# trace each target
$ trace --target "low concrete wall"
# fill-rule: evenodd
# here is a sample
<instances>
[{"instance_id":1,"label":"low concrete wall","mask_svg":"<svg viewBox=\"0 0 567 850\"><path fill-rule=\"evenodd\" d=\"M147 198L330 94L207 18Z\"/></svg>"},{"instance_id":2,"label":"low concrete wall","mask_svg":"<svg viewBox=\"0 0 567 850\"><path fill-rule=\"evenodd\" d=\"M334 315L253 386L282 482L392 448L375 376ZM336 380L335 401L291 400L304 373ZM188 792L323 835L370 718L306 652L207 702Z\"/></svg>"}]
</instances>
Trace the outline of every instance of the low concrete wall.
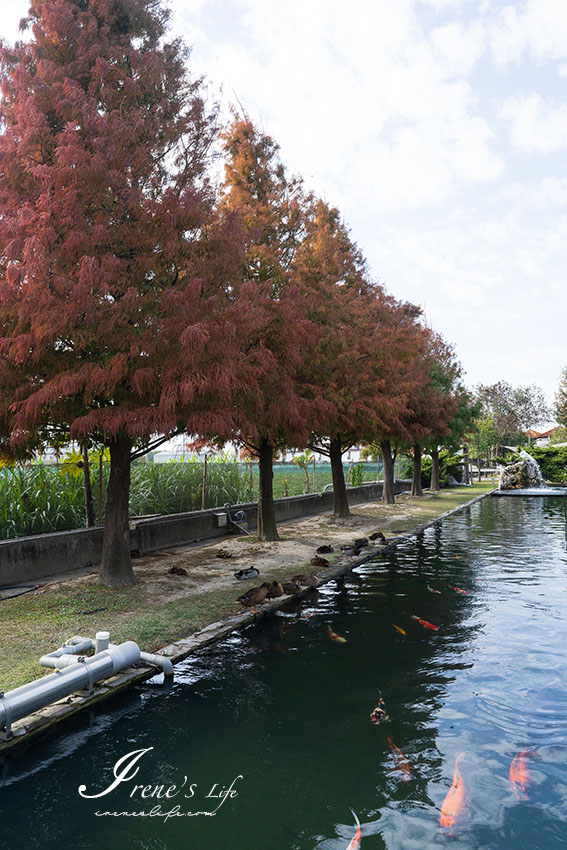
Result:
<instances>
[{"instance_id":1,"label":"low concrete wall","mask_svg":"<svg viewBox=\"0 0 567 850\"><path fill-rule=\"evenodd\" d=\"M40 582L48 576L73 571L100 563L102 547L103 533L102 526L91 529L81 529L0 541L0 586L30 582Z\"/></svg>"},{"instance_id":2,"label":"low concrete wall","mask_svg":"<svg viewBox=\"0 0 567 850\"><path fill-rule=\"evenodd\" d=\"M92 528L0 541L0 586L40 581L50 576L74 572L100 563L102 547L103 528ZM131 523L131 549L142 554L209 539L224 538L231 533L241 533L236 528L229 526L219 527L215 515L224 513L222 508L135 520ZM289 521L330 511L333 507L333 492L290 497L275 500L276 519L278 523ZM382 483L374 483L348 489L349 504L354 505L379 499L382 494ZM246 511L248 530L257 528L257 502L231 506L232 515L239 510ZM395 493L407 492L411 482L400 481L395 484Z\"/></svg>"}]
</instances>

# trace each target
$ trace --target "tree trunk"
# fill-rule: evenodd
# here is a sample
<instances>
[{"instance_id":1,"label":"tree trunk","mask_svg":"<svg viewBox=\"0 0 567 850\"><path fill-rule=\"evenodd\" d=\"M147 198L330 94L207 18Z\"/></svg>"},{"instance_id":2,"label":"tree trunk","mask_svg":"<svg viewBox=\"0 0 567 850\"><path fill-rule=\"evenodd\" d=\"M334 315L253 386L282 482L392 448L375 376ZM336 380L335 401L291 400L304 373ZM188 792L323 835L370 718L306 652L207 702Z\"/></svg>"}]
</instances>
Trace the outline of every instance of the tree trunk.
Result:
<instances>
[{"instance_id":1,"label":"tree trunk","mask_svg":"<svg viewBox=\"0 0 567 850\"><path fill-rule=\"evenodd\" d=\"M203 470L202 477L201 510L205 509L206 500L207 484L207 453L204 456Z\"/></svg>"},{"instance_id":2,"label":"tree trunk","mask_svg":"<svg viewBox=\"0 0 567 850\"><path fill-rule=\"evenodd\" d=\"M413 469L413 476L411 494L413 496L422 496L423 494L421 482L421 457L422 453L420 444L414 444Z\"/></svg>"},{"instance_id":3,"label":"tree trunk","mask_svg":"<svg viewBox=\"0 0 567 850\"><path fill-rule=\"evenodd\" d=\"M391 451L390 440L384 440L380 442L382 454L384 479L382 501L388 504L395 504L394 483L394 462Z\"/></svg>"},{"instance_id":4,"label":"tree trunk","mask_svg":"<svg viewBox=\"0 0 567 850\"><path fill-rule=\"evenodd\" d=\"M130 484L130 456L132 441L126 437L118 437L110 446L110 473L107 491L100 582L112 586L128 586L135 583L130 554L130 536L128 518L128 508Z\"/></svg>"},{"instance_id":5,"label":"tree trunk","mask_svg":"<svg viewBox=\"0 0 567 850\"><path fill-rule=\"evenodd\" d=\"M329 453L331 466L333 486L334 516L347 519L350 515L346 486L342 461L342 450L340 435L330 440L330 449Z\"/></svg>"},{"instance_id":6,"label":"tree trunk","mask_svg":"<svg viewBox=\"0 0 567 850\"><path fill-rule=\"evenodd\" d=\"M470 483L469 457L468 450L465 450L464 457L464 471L463 476L464 480L463 483L467 485Z\"/></svg>"},{"instance_id":7,"label":"tree trunk","mask_svg":"<svg viewBox=\"0 0 567 850\"><path fill-rule=\"evenodd\" d=\"M100 526L102 523L103 491L103 449L101 449L99 455L99 470L98 493L98 520Z\"/></svg>"},{"instance_id":8,"label":"tree trunk","mask_svg":"<svg viewBox=\"0 0 567 850\"><path fill-rule=\"evenodd\" d=\"M432 461L432 465L430 485L430 490L436 492L440 490L440 482L439 459L439 450L434 448L431 452Z\"/></svg>"},{"instance_id":9,"label":"tree trunk","mask_svg":"<svg viewBox=\"0 0 567 850\"><path fill-rule=\"evenodd\" d=\"M93 498L92 493L87 443L82 446L83 466L84 496L85 496L85 507L86 527L89 528L94 527L95 524Z\"/></svg>"},{"instance_id":10,"label":"tree trunk","mask_svg":"<svg viewBox=\"0 0 567 850\"><path fill-rule=\"evenodd\" d=\"M259 485L258 508L258 539L264 541L275 541L280 540L277 529L273 493L273 445L264 437L259 444Z\"/></svg>"}]
</instances>

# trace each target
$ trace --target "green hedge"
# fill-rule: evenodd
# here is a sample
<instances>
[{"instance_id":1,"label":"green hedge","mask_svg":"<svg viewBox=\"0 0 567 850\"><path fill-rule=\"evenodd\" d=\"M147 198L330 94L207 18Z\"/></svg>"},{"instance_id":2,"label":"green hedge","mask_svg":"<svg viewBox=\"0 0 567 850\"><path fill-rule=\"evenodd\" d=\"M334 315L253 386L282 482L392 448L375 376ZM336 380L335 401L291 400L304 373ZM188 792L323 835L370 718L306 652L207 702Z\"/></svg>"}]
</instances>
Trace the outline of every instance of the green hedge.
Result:
<instances>
[{"instance_id":1,"label":"green hedge","mask_svg":"<svg viewBox=\"0 0 567 850\"><path fill-rule=\"evenodd\" d=\"M562 446L556 447L552 446L544 447L538 447L530 446L528 451L538 463L541 469L544 479L552 483L567 483L567 446Z\"/></svg>"}]
</instances>

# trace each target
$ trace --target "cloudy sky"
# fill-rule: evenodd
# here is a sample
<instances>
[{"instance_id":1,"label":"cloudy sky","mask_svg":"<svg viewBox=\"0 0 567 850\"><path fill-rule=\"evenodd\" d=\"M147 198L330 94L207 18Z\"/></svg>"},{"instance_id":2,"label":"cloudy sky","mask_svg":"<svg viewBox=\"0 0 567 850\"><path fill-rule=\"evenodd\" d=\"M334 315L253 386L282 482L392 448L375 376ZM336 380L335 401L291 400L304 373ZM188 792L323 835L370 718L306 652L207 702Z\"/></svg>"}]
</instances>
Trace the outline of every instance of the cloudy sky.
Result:
<instances>
[{"instance_id":1,"label":"cloudy sky","mask_svg":"<svg viewBox=\"0 0 567 850\"><path fill-rule=\"evenodd\" d=\"M505 379L514 384L537 383L552 400L561 369L567 365L567 171L567 3L563 0L349 0L175 0L174 28L193 48L191 63L196 73L204 75L227 107L238 100L253 119L278 142L287 168L302 175L307 186L338 207L378 280L397 297L422 305L429 322L455 344L470 385ZM2 34L13 41L18 21L28 8L25 0L4 0Z\"/></svg>"}]
</instances>

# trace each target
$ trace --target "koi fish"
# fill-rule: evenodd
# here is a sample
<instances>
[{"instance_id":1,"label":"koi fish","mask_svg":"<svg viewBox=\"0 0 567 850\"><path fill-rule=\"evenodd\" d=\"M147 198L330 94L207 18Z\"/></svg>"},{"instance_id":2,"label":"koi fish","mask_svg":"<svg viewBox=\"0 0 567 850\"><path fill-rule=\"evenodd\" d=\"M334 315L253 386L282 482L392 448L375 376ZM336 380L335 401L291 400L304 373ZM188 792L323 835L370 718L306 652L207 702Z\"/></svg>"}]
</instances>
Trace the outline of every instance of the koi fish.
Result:
<instances>
[{"instance_id":1,"label":"koi fish","mask_svg":"<svg viewBox=\"0 0 567 850\"><path fill-rule=\"evenodd\" d=\"M355 812L351 810L357 826L355 834L347 846L346 850L355 850L360 847L361 837L361 828L359 820Z\"/></svg>"},{"instance_id":2,"label":"koi fish","mask_svg":"<svg viewBox=\"0 0 567 850\"><path fill-rule=\"evenodd\" d=\"M393 756L395 767L398 770L402 773L403 782L409 782L411 778L411 769L409 761L405 755L394 743L391 737L388 737L388 744Z\"/></svg>"},{"instance_id":3,"label":"koi fish","mask_svg":"<svg viewBox=\"0 0 567 850\"><path fill-rule=\"evenodd\" d=\"M347 639L341 636L336 633L329 627L328 628L328 633L330 638L334 641L338 643L346 643Z\"/></svg>"},{"instance_id":4,"label":"koi fish","mask_svg":"<svg viewBox=\"0 0 567 850\"><path fill-rule=\"evenodd\" d=\"M454 830L458 823L464 819L468 813L468 795L458 765L465 753L461 753L456 759L452 784L448 792L442 805L439 820L440 827L442 832L450 836L454 836Z\"/></svg>"},{"instance_id":5,"label":"koi fish","mask_svg":"<svg viewBox=\"0 0 567 850\"><path fill-rule=\"evenodd\" d=\"M405 630L397 625L396 624L392 624L394 628L395 628L397 632L405 636L407 634Z\"/></svg>"},{"instance_id":6,"label":"koi fish","mask_svg":"<svg viewBox=\"0 0 567 850\"><path fill-rule=\"evenodd\" d=\"M455 586L451 586L453 590L454 590L462 594L464 594L468 595L469 593L470 592L466 590Z\"/></svg>"},{"instance_id":7,"label":"koi fish","mask_svg":"<svg viewBox=\"0 0 567 850\"><path fill-rule=\"evenodd\" d=\"M389 719L388 714L387 716L384 700L380 697L377 705L372 711L370 716L371 722L375 725L379 725Z\"/></svg>"},{"instance_id":8,"label":"koi fish","mask_svg":"<svg viewBox=\"0 0 567 850\"><path fill-rule=\"evenodd\" d=\"M532 785L530 774L527 765L527 757L538 755L535 752L525 749L514 756L510 765L509 776L511 782L517 799L522 800L528 799L530 786Z\"/></svg>"},{"instance_id":9,"label":"koi fish","mask_svg":"<svg viewBox=\"0 0 567 850\"><path fill-rule=\"evenodd\" d=\"M424 628L436 631L438 630L438 626L432 624L420 618L415 615L411 615L411 618L416 621Z\"/></svg>"},{"instance_id":10,"label":"koi fish","mask_svg":"<svg viewBox=\"0 0 567 850\"><path fill-rule=\"evenodd\" d=\"M427 590L432 593L441 595L441 591L438 590L433 588L429 585L427 585Z\"/></svg>"}]
</instances>

